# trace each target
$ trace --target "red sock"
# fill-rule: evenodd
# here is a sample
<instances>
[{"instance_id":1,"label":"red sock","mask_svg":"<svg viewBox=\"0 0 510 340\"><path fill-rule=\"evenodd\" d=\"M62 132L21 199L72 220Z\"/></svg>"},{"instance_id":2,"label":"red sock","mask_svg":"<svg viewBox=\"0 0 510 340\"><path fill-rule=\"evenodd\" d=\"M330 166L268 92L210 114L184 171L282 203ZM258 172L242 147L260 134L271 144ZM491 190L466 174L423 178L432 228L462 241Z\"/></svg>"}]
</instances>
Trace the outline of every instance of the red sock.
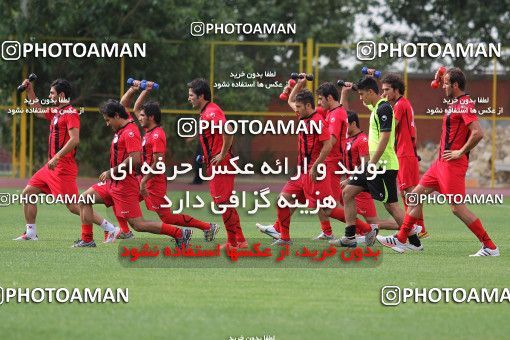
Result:
<instances>
[{"instance_id":1,"label":"red sock","mask_svg":"<svg viewBox=\"0 0 510 340\"><path fill-rule=\"evenodd\" d=\"M322 221L320 222L322 231L325 235L330 236L332 235L332 228L330 222L331 221Z\"/></svg>"},{"instance_id":2,"label":"red sock","mask_svg":"<svg viewBox=\"0 0 510 340\"><path fill-rule=\"evenodd\" d=\"M364 235L368 233L372 230L369 224L357 218L356 221L356 233L360 235Z\"/></svg>"},{"instance_id":3,"label":"red sock","mask_svg":"<svg viewBox=\"0 0 510 340\"><path fill-rule=\"evenodd\" d=\"M286 241L290 240L290 235L289 231L290 223L290 210L288 207L284 208L277 207L277 211L278 215L278 219L280 222L280 229L281 239Z\"/></svg>"},{"instance_id":4,"label":"red sock","mask_svg":"<svg viewBox=\"0 0 510 340\"><path fill-rule=\"evenodd\" d=\"M357 218L356 221L356 233L362 235L363 235L371 231L371 229L370 225ZM330 215L330 217L334 218L345 223L346 222L344 209L342 208L337 207L333 209Z\"/></svg>"},{"instance_id":5,"label":"red sock","mask_svg":"<svg viewBox=\"0 0 510 340\"><path fill-rule=\"evenodd\" d=\"M181 229L166 223L162 223L160 234L162 234L170 236L174 238L181 238L182 236L182 231Z\"/></svg>"},{"instance_id":6,"label":"red sock","mask_svg":"<svg viewBox=\"0 0 510 340\"><path fill-rule=\"evenodd\" d=\"M274 223L274 227L277 232L280 233L281 231L281 224L279 220L277 219Z\"/></svg>"},{"instance_id":7,"label":"red sock","mask_svg":"<svg viewBox=\"0 0 510 340\"><path fill-rule=\"evenodd\" d=\"M424 233L426 231L423 217L423 209L420 215L420 217L417 222L418 225L422 226L422 233Z\"/></svg>"},{"instance_id":8,"label":"red sock","mask_svg":"<svg viewBox=\"0 0 510 340\"><path fill-rule=\"evenodd\" d=\"M482 225L480 219L478 219L468 225L468 228L476 235L479 240L483 243L484 247L487 247L493 250L496 249L496 246L490 238L485 230Z\"/></svg>"},{"instance_id":9,"label":"red sock","mask_svg":"<svg viewBox=\"0 0 510 340\"><path fill-rule=\"evenodd\" d=\"M231 246L236 247L237 245L237 240L236 236L238 227L240 230L239 216L235 208L227 208L227 210L222 214L222 218L227 232L227 241Z\"/></svg>"},{"instance_id":10,"label":"red sock","mask_svg":"<svg viewBox=\"0 0 510 340\"><path fill-rule=\"evenodd\" d=\"M82 237L81 237L84 242L89 242L93 241L93 228L92 224L82 224Z\"/></svg>"},{"instance_id":11,"label":"red sock","mask_svg":"<svg viewBox=\"0 0 510 340\"><path fill-rule=\"evenodd\" d=\"M401 227L397 235L398 240L402 243L406 243L409 235L415 223L416 224L418 220L418 219L407 214L406 213L403 224Z\"/></svg>"},{"instance_id":12,"label":"red sock","mask_svg":"<svg viewBox=\"0 0 510 340\"><path fill-rule=\"evenodd\" d=\"M337 207L331 210L330 217L341 221L344 222L345 222L345 216L344 209L342 208Z\"/></svg>"},{"instance_id":13,"label":"red sock","mask_svg":"<svg viewBox=\"0 0 510 340\"><path fill-rule=\"evenodd\" d=\"M426 231L423 216L423 209L420 214L420 218L418 220L417 218L416 224L422 226L422 231L420 232L424 233ZM406 214L408 211L408 205L406 204L406 200L404 196L403 198L403 202L405 209Z\"/></svg>"},{"instance_id":14,"label":"red sock","mask_svg":"<svg viewBox=\"0 0 510 340\"><path fill-rule=\"evenodd\" d=\"M123 233L129 233L130 230L128 225L127 220L122 217L116 216L116 218L118 222L120 228Z\"/></svg>"},{"instance_id":15,"label":"red sock","mask_svg":"<svg viewBox=\"0 0 510 340\"><path fill-rule=\"evenodd\" d=\"M196 228L203 230L207 230L210 228L210 224L199 220L192 217L188 215L182 214L173 214L168 208L162 211L158 211L158 214L161 220L165 223L174 225L181 226Z\"/></svg>"},{"instance_id":16,"label":"red sock","mask_svg":"<svg viewBox=\"0 0 510 340\"><path fill-rule=\"evenodd\" d=\"M246 242L246 240L245 238L242 230L240 225L239 223L236 229L236 239L237 243L241 243Z\"/></svg>"}]
</instances>

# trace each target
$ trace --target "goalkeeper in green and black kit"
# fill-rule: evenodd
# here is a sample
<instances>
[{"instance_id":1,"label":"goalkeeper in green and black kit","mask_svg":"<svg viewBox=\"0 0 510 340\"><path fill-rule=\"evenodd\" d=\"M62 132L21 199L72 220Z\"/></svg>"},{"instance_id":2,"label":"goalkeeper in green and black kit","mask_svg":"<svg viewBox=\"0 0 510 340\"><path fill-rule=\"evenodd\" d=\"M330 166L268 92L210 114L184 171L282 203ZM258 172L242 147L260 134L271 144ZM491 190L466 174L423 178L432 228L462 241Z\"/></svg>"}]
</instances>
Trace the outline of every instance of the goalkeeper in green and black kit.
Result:
<instances>
[{"instance_id":1,"label":"goalkeeper in green and black kit","mask_svg":"<svg viewBox=\"0 0 510 340\"><path fill-rule=\"evenodd\" d=\"M371 77L364 77L357 85L360 98L367 107L371 110L368 139L370 159L369 164L374 164L378 171L376 177L366 171L361 174L355 174L347 181L343 182L343 199L345 204L346 226L345 235L341 240L341 245L348 247L356 247L355 230L356 213L355 198L360 192L368 191L374 199L383 202L386 209L393 217L399 226L403 223L404 212L398 203L397 176L399 166L394 147L395 141L395 120L393 116L393 109L386 99L380 97L378 85L375 79ZM410 236L411 247L416 250L421 247L420 241L416 235ZM367 164L365 169L370 168Z\"/></svg>"}]
</instances>

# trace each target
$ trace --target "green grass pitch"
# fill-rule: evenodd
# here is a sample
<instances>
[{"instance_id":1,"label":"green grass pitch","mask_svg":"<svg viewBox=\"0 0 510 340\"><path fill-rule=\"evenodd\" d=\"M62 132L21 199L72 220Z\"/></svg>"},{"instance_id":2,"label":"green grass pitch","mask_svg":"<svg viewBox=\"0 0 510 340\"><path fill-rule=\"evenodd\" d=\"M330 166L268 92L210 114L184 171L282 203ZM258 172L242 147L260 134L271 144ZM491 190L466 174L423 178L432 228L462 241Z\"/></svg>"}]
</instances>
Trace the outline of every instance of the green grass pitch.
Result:
<instances>
[{"instance_id":1,"label":"green grass pitch","mask_svg":"<svg viewBox=\"0 0 510 340\"><path fill-rule=\"evenodd\" d=\"M397 254L385 248L381 264L375 268L290 268L286 269L264 268L127 268L119 265L116 246L99 243L102 234L98 226L94 229L98 246L92 249L71 249L71 243L80 236L80 220L61 206L40 206L38 217L39 242L15 242L11 240L24 230L24 222L21 206L0 207L0 287L129 287L129 304L20 304L12 303L0 305L0 334L3 339L29 338L48 339L108 338L139 339L157 338L172 339L220 339L273 336L277 339L402 338L434 339L469 338L508 338L510 313L509 304L406 303L396 307L384 307L380 301L380 289L386 285L427 288L460 287L510 287L510 241L508 214L510 203L507 199L503 206L475 206L471 209L479 216L490 235L499 246L502 256L498 258L469 258L480 246L478 239L444 206L426 206L425 221L431 237L424 241L425 252ZM291 237L312 238L320 232L317 217L298 215L292 219ZM247 237L262 237L255 227L255 222L270 223L275 219L275 211L267 208L252 216L242 212L241 221ZM206 221L212 219L209 211L185 211ZM333 221L334 232L341 233L344 226ZM157 219L154 213L146 213L147 219ZM98 211L111 219L102 206ZM223 227L219 235L226 237Z\"/></svg>"}]
</instances>

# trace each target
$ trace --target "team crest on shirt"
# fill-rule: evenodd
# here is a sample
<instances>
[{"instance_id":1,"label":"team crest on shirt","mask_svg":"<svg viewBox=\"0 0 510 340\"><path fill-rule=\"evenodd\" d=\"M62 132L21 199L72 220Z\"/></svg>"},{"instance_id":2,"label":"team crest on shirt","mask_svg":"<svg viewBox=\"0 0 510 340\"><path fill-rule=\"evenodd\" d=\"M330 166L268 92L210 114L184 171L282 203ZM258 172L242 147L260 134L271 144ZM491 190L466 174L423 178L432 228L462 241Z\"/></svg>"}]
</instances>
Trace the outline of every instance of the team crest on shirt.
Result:
<instances>
[{"instance_id":1,"label":"team crest on shirt","mask_svg":"<svg viewBox=\"0 0 510 340\"><path fill-rule=\"evenodd\" d=\"M115 134L113 140L113 142L114 144L118 142L118 136L119 135Z\"/></svg>"},{"instance_id":2,"label":"team crest on shirt","mask_svg":"<svg viewBox=\"0 0 510 340\"><path fill-rule=\"evenodd\" d=\"M330 121L331 123L335 122L335 118L333 116Z\"/></svg>"},{"instance_id":3,"label":"team crest on shirt","mask_svg":"<svg viewBox=\"0 0 510 340\"><path fill-rule=\"evenodd\" d=\"M156 132L153 136L153 139L157 139L159 136Z\"/></svg>"},{"instance_id":4,"label":"team crest on shirt","mask_svg":"<svg viewBox=\"0 0 510 340\"><path fill-rule=\"evenodd\" d=\"M128 134L129 137L134 137L134 132L130 131Z\"/></svg>"},{"instance_id":5,"label":"team crest on shirt","mask_svg":"<svg viewBox=\"0 0 510 340\"><path fill-rule=\"evenodd\" d=\"M384 121L388 120L387 119L387 117L388 116L385 115L381 116L381 120Z\"/></svg>"},{"instance_id":6,"label":"team crest on shirt","mask_svg":"<svg viewBox=\"0 0 510 340\"><path fill-rule=\"evenodd\" d=\"M368 141L367 137L363 137L363 141L366 142Z\"/></svg>"}]
</instances>

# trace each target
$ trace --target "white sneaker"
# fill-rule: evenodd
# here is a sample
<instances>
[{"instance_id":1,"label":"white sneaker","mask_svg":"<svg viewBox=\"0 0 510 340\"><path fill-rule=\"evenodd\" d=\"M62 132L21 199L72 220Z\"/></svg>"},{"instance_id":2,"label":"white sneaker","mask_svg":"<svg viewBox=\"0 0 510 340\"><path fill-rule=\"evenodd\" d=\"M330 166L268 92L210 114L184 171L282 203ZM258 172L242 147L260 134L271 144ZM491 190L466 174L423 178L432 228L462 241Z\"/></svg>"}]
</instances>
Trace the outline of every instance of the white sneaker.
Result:
<instances>
[{"instance_id":1,"label":"white sneaker","mask_svg":"<svg viewBox=\"0 0 510 340\"><path fill-rule=\"evenodd\" d=\"M409 235L420 234L423 228L422 226L415 224L414 223L412 230L411 228L411 233L410 231Z\"/></svg>"},{"instance_id":2,"label":"white sneaker","mask_svg":"<svg viewBox=\"0 0 510 340\"><path fill-rule=\"evenodd\" d=\"M321 232L318 236L313 239L316 240L333 240L335 239L333 234L327 235L323 232Z\"/></svg>"},{"instance_id":3,"label":"white sneaker","mask_svg":"<svg viewBox=\"0 0 510 340\"><path fill-rule=\"evenodd\" d=\"M115 227L114 231L108 233L108 234L104 243L113 243L119 236L121 232L121 230L119 227Z\"/></svg>"},{"instance_id":4,"label":"white sneaker","mask_svg":"<svg viewBox=\"0 0 510 340\"><path fill-rule=\"evenodd\" d=\"M370 226L372 230L366 234L365 235L365 242L367 246L371 246L375 243L376 239L376 237L378 234L379 229L377 224L371 224Z\"/></svg>"},{"instance_id":5,"label":"white sneaker","mask_svg":"<svg viewBox=\"0 0 510 340\"><path fill-rule=\"evenodd\" d=\"M280 239L280 233L276 231L276 230L273 225L262 225L258 223L256 223L256 227L262 232L276 240Z\"/></svg>"},{"instance_id":6,"label":"white sneaker","mask_svg":"<svg viewBox=\"0 0 510 340\"><path fill-rule=\"evenodd\" d=\"M382 245L390 248L395 251L399 253L403 253L407 248L406 244L401 243L394 235L386 236L379 236L378 234L377 239Z\"/></svg>"},{"instance_id":7,"label":"white sneaker","mask_svg":"<svg viewBox=\"0 0 510 340\"><path fill-rule=\"evenodd\" d=\"M489 256L500 256L499 248L496 247L496 249L492 250L489 248L482 246L482 248L476 253L468 256L472 257Z\"/></svg>"},{"instance_id":8,"label":"white sneaker","mask_svg":"<svg viewBox=\"0 0 510 340\"><path fill-rule=\"evenodd\" d=\"M12 240L19 241L36 241L38 240L38 236L37 235L31 236L29 236L25 231L22 235Z\"/></svg>"},{"instance_id":9,"label":"white sneaker","mask_svg":"<svg viewBox=\"0 0 510 340\"><path fill-rule=\"evenodd\" d=\"M412 243L407 242L405 245L407 248L408 249L412 251L423 251L423 245L418 246L418 247L411 244Z\"/></svg>"},{"instance_id":10,"label":"white sneaker","mask_svg":"<svg viewBox=\"0 0 510 340\"><path fill-rule=\"evenodd\" d=\"M366 241L365 236L356 236L356 242L359 244L366 244Z\"/></svg>"}]
</instances>

